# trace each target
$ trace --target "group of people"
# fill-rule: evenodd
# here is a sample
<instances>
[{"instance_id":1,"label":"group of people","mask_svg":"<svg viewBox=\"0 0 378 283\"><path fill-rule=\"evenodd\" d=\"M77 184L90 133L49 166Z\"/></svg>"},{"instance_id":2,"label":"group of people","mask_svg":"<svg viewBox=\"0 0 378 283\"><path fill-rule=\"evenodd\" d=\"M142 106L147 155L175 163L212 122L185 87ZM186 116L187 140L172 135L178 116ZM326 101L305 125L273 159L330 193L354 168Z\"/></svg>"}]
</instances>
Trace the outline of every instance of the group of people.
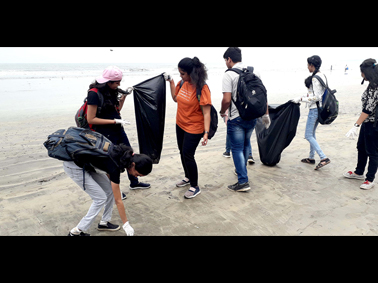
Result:
<instances>
[{"instance_id":1,"label":"group of people","mask_svg":"<svg viewBox=\"0 0 378 283\"><path fill-rule=\"evenodd\" d=\"M121 226L110 223L113 205L116 203L126 234L133 235L134 231L128 222L122 200L127 197L120 189L120 173L126 170L130 181L130 189L150 189L150 184L139 182L138 177L148 175L152 169L152 159L143 154L134 154L127 136L122 125L127 123L120 115L127 94L118 97L118 90L123 74L119 68L111 65L89 87L87 98L88 106L87 120L94 130L106 136L114 145L113 159L118 163L118 167L104 159L90 160L91 169L83 177L82 170L84 161L64 162L64 171L83 189L83 178L85 178L85 192L92 198L93 202L86 216L69 232L69 236L88 236L87 231L104 206L105 210L97 230L118 231ZM177 103L176 130L177 143L184 172L183 178L176 183L176 187L190 187L183 196L189 200L202 192L198 184L198 172L195 156L196 150L202 139L202 146L207 146L211 119L210 113L212 105L210 87L206 84L207 76L206 66L197 58L183 58L177 65L181 80L176 83L168 73L163 74L169 83L172 100ZM367 59L360 65L362 78L370 83L362 96L362 113L351 130L347 133L347 137L355 137L361 127L357 145L358 151L358 162L356 170L344 173L344 177L364 180L361 189L371 189L378 166L378 127L376 127L376 112L378 100L378 69L376 59ZM237 98L237 88L239 77L238 72L224 72L222 83L223 98L219 115L227 121L227 146L224 156L229 157L231 151L238 182L227 187L234 192L243 192L251 190L247 172L247 162L254 162L251 153L250 138L256 124L256 119L249 121L243 120L234 102ZM318 116L317 101L322 107L322 99L325 89L314 75L320 76L326 82L325 76L319 71L322 63L320 56L313 55L307 59L308 69L312 75L305 79L308 94L292 99L294 103L306 102L309 109L305 135L310 144L309 156L300 161L304 163L315 165L315 152L319 155L320 161L315 168L316 171L329 164L330 160L322 151L316 138L316 131L318 124ZM247 67L242 63L241 48L231 47L225 51L223 58L228 69L236 68L242 70ZM260 119L267 129L271 124L268 106L267 111ZM98 96L98 90L105 98L102 106ZM365 179L364 172L369 157L368 172ZM197 98L197 90L201 90L201 96ZM260 75L254 70L254 74Z\"/></svg>"}]
</instances>

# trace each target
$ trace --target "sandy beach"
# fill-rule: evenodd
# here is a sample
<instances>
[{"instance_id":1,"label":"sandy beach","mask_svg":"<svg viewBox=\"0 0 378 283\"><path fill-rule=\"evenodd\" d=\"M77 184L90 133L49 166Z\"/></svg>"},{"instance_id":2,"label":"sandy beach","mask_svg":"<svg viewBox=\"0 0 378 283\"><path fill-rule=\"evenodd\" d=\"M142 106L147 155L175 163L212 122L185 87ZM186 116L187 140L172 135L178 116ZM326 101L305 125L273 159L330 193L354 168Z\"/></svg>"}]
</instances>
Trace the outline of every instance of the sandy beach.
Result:
<instances>
[{"instance_id":1,"label":"sandy beach","mask_svg":"<svg viewBox=\"0 0 378 283\"><path fill-rule=\"evenodd\" d=\"M202 193L194 199L186 200L183 196L187 188L176 188L174 184L184 176L176 142L175 127L176 105L167 94L166 124L162 156L159 164L155 165L151 174L139 180L152 184L149 190L130 191L126 173L121 176L121 188L128 195L124 202L129 220L137 236L162 235L166 236L185 235L378 235L378 187L368 191L360 190L361 181L344 179L342 172L354 170L357 160L356 140L348 140L345 135L355 122L360 112L360 97L366 87L358 84L344 86L340 83L331 85L338 90L337 97L340 103L340 113L334 124L327 126L318 125L317 138L323 151L332 160L330 164L318 171L313 170L315 166L300 163L301 158L308 157L309 145L304 136L308 110L303 102L296 136L290 145L282 154L280 163L273 167L264 166L260 161L255 132L251 139L253 154L256 163L247 167L252 190L245 193L234 193L226 189L228 185L235 183L237 179L233 172L233 161L222 156L225 147L226 127L220 118L218 132L206 147L199 146L196 155L199 172L199 183ZM30 116L26 115L16 120L10 120L0 125L1 144L0 151L0 235L48 235L65 236L80 220L86 213L91 203L90 197L79 188L63 171L62 162L48 157L43 144L49 134L58 129L74 126L73 117L79 105L54 114ZM128 97L121 113L123 118L132 122L125 129L133 148L138 151L138 142L132 97ZM209 83L214 106L219 110L221 102L219 78ZM94 224L88 232L93 236L125 236L124 231L112 232L99 232ZM269 99L272 104L283 103L299 94L295 93ZM116 208L113 212L112 223L122 224Z\"/></svg>"}]
</instances>

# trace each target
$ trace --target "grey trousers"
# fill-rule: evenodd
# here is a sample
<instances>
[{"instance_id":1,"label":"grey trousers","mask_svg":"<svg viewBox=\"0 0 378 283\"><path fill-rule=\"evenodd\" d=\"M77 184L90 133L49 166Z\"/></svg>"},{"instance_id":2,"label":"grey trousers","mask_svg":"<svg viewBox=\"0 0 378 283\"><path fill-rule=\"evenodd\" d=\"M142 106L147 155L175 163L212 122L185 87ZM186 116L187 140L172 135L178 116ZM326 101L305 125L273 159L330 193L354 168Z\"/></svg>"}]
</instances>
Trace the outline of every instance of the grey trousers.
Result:
<instances>
[{"instance_id":1,"label":"grey trousers","mask_svg":"<svg viewBox=\"0 0 378 283\"><path fill-rule=\"evenodd\" d=\"M85 171L85 192L92 198L93 202L89 209L87 214L82 219L76 227L82 231L88 231L93 222L95 218L100 212L105 205L105 209L102 218L103 221L109 222L111 219L113 208L114 202L114 198L110 180L109 179L106 174L102 174L94 172L89 172ZM73 162L65 161L63 164L64 170L69 177L81 188L83 189L83 169L79 167Z\"/></svg>"}]
</instances>

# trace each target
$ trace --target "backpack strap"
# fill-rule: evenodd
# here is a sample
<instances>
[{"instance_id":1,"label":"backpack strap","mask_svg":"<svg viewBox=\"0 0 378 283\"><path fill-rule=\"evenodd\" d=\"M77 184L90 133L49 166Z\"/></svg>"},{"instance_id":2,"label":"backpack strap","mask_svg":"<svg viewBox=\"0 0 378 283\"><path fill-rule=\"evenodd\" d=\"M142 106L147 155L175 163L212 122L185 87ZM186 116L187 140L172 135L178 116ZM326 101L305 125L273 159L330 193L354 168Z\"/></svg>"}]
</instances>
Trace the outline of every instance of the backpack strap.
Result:
<instances>
[{"instance_id":1,"label":"backpack strap","mask_svg":"<svg viewBox=\"0 0 378 283\"><path fill-rule=\"evenodd\" d=\"M254 71L254 67L252 66L247 66L247 68L243 68L243 70L241 70L237 68L234 68L228 69L224 72L233 71L239 74L239 75L245 71L246 70L250 72L251 73L255 72Z\"/></svg>"},{"instance_id":2,"label":"backpack strap","mask_svg":"<svg viewBox=\"0 0 378 283\"><path fill-rule=\"evenodd\" d=\"M201 93L203 88L201 90L197 89L196 90L197 98L199 103L200 103ZM203 87L206 85L208 84L205 83Z\"/></svg>"},{"instance_id":3,"label":"backpack strap","mask_svg":"<svg viewBox=\"0 0 378 283\"><path fill-rule=\"evenodd\" d=\"M315 75L314 78L315 78L319 81L321 85L327 89L328 87L328 82L326 77L325 76L326 80L326 85L324 82L319 76Z\"/></svg>"},{"instance_id":4,"label":"backpack strap","mask_svg":"<svg viewBox=\"0 0 378 283\"><path fill-rule=\"evenodd\" d=\"M242 72L243 74L243 71L239 69L235 68L230 68L232 69L228 69L224 72L232 71L235 72L240 75Z\"/></svg>"},{"instance_id":5,"label":"backpack strap","mask_svg":"<svg viewBox=\"0 0 378 283\"><path fill-rule=\"evenodd\" d=\"M235 72L239 75L240 75L245 71L249 71L247 72L253 73L254 69L254 67L252 66L247 66L247 68L243 68L243 70L241 70L237 68L231 68L226 70L225 72L231 71ZM230 103L229 111L230 119L231 117L232 103ZM232 93L231 94L231 99L234 104L235 104L235 102L233 98Z\"/></svg>"},{"instance_id":6,"label":"backpack strap","mask_svg":"<svg viewBox=\"0 0 378 283\"><path fill-rule=\"evenodd\" d=\"M328 82L326 76L324 75L326 79L326 85L324 82L318 75L314 75L316 76L312 76L317 79L321 85L325 88L325 92L328 91ZM316 101L316 104L319 112L320 106L320 105L319 101ZM322 98L324 94L325 93L323 93Z\"/></svg>"},{"instance_id":7,"label":"backpack strap","mask_svg":"<svg viewBox=\"0 0 378 283\"><path fill-rule=\"evenodd\" d=\"M196 94L199 104L200 102L200 101L202 89L201 90L197 89L196 90ZM180 86L180 90L181 88L184 83L183 79L182 81L181 79ZM207 85L206 83L203 85Z\"/></svg>"},{"instance_id":8,"label":"backpack strap","mask_svg":"<svg viewBox=\"0 0 378 283\"><path fill-rule=\"evenodd\" d=\"M228 69L224 72L232 71L238 74L239 76L242 72L243 74L243 71L239 69L235 68L231 68L229 69ZM231 119L231 115L232 103L230 103L229 112L230 117ZM235 104L235 102L232 96L232 92L231 95L231 99L234 104Z\"/></svg>"},{"instance_id":9,"label":"backpack strap","mask_svg":"<svg viewBox=\"0 0 378 283\"><path fill-rule=\"evenodd\" d=\"M100 91L96 88L92 88L87 92L92 91L97 93L100 104L101 105L97 107L97 114L101 113L102 107L104 103L104 97ZM85 102L87 99L87 98L83 101Z\"/></svg>"}]
</instances>

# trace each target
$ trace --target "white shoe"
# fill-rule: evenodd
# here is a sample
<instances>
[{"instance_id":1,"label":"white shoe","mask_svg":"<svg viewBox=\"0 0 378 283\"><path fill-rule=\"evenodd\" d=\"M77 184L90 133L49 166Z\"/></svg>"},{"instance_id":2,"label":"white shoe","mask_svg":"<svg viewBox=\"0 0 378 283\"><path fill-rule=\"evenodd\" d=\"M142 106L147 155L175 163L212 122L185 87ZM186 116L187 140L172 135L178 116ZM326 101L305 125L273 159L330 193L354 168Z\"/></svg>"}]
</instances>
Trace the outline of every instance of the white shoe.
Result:
<instances>
[{"instance_id":1,"label":"white shoe","mask_svg":"<svg viewBox=\"0 0 378 283\"><path fill-rule=\"evenodd\" d=\"M343 176L350 179L356 179L363 180L366 178L362 175L358 175L351 171L350 171L343 173Z\"/></svg>"},{"instance_id":2,"label":"white shoe","mask_svg":"<svg viewBox=\"0 0 378 283\"><path fill-rule=\"evenodd\" d=\"M362 189L367 190L372 189L375 185L375 183L374 182L370 182L366 180L360 187Z\"/></svg>"},{"instance_id":3,"label":"white shoe","mask_svg":"<svg viewBox=\"0 0 378 283\"><path fill-rule=\"evenodd\" d=\"M252 156L250 154L248 158L248 163L250 164L254 164L255 162Z\"/></svg>"}]
</instances>

